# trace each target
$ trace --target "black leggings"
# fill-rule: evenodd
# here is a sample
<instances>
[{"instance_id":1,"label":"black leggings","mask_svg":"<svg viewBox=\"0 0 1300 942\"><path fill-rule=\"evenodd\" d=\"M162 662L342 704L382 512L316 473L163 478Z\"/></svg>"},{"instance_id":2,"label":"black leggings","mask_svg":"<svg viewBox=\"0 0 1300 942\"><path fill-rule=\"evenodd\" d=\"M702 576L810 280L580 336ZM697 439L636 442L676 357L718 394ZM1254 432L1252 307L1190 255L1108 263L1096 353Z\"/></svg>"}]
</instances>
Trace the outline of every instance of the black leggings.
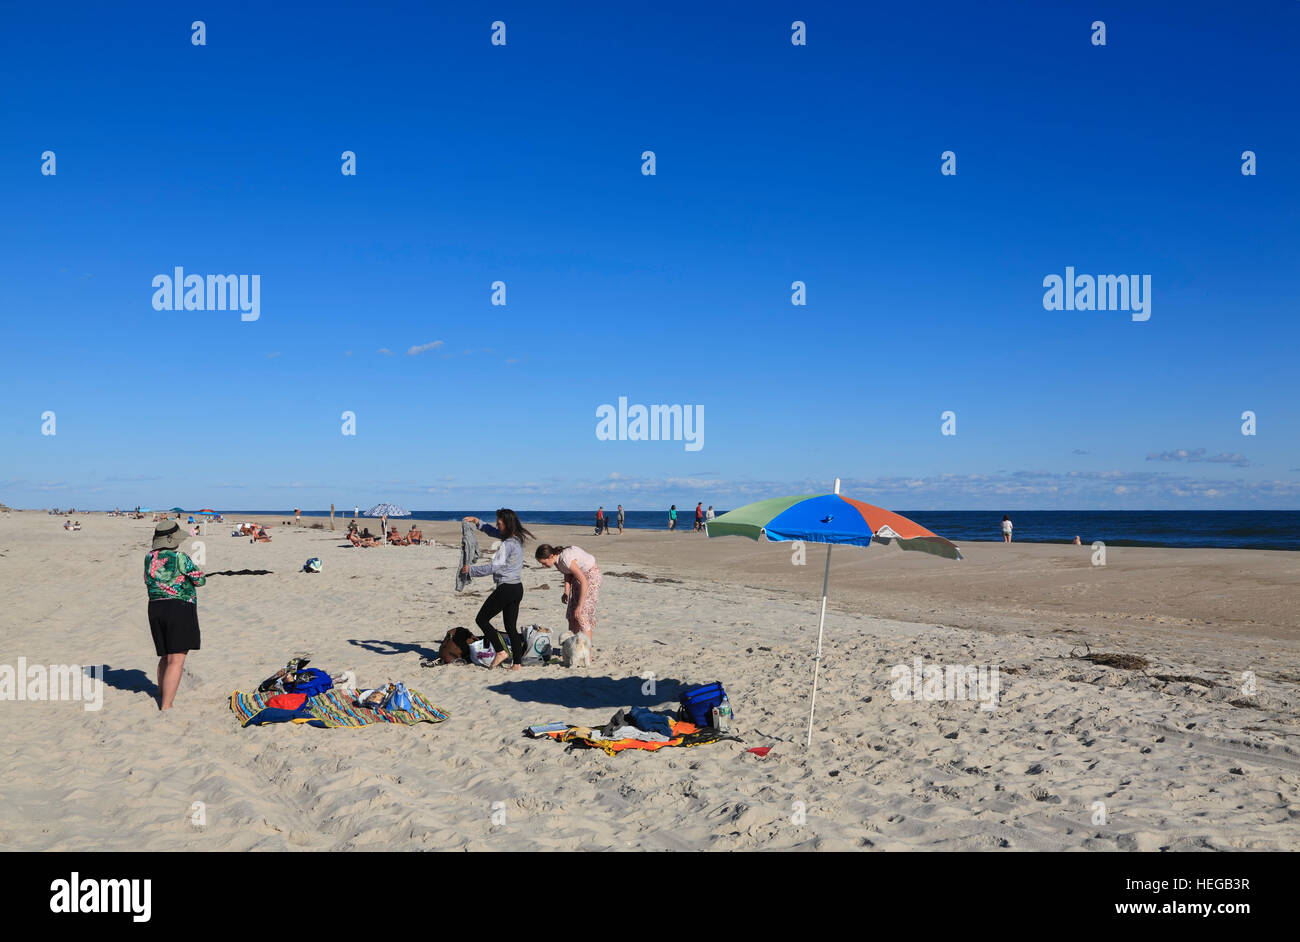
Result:
<instances>
[{"instance_id":1,"label":"black leggings","mask_svg":"<svg viewBox=\"0 0 1300 942\"><path fill-rule=\"evenodd\" d=\"M502 652L504 647L500 634L491 623L491 619L499 613L503 613L503 622L510 641L514 663L521 664L524 654L524 639L517 628L518 613L523 596L523 586L519 583L504 583L497 586L484 602L476 617L476 623L486 639L497 652Z\"/></svg>"}]
</instances>

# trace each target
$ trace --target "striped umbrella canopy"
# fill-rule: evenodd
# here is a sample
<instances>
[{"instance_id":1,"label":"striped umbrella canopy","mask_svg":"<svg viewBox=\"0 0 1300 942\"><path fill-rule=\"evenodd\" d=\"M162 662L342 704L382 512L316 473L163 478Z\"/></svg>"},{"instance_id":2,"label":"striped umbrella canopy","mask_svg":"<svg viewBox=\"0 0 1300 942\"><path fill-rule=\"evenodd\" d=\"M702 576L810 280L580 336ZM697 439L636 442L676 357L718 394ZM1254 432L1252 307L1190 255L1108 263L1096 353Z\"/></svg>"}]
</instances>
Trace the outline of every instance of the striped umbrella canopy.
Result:
<instances>
[{"instance_id":1,"label":"striped umbrella canopy","mask_svg":"<svg viewBox=\"0 0 1300 942\"><path fill-rule=\"evenodd\" d=\"M814 674L807 743L811 742L829 582L830 554L834 544L866 546L873 542L895 543L904 550L915 550L954 560L963 558L956 545L907 518L876 506L840 495L840 481L836 479L833 494L780 497L751 503L717 517L706 525L707 537L735 535L757 540L818 542L828 544Z\"/></svg>"},{"instance_id":2,"label":"striped umbrella canopy","mask_svg":"<svg viewBox=\"0 0 1300 942\"><path fill-rule=\"evenodd\" d=\"M867 546L874 540L883 543L897 542L903 550L917 550L951 559L962 559L957 546L907 518L876 506L834 493L773 498L749 504L717 517L705 526L709 536L741 535L757 540L765 538L770 541L798 541Z\"/></svg>"},{"instance_id":3,"label":"striped umbrella canopy","mask_svg":"<svg viewBox=\"0 0 1300 942\"><path fill-rule=\"evenodd\" d=\"M379 503L364 513L365 516L372 517L405 517L411 515L411 511L402 508L397 505L389 503Z\"/></svg>"}]
</instances>

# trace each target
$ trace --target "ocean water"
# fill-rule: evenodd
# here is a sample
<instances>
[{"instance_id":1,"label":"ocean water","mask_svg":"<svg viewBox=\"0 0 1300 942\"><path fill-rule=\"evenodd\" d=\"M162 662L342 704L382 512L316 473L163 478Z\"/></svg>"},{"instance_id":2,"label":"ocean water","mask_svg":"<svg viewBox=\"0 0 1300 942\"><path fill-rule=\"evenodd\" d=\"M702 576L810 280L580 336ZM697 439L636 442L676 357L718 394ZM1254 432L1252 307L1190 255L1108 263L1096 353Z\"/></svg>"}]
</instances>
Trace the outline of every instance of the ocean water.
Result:
<instances>
[{"instance_id":1,"label":"ocean water","mask_svg":"<svg viewBox=\"0 0 1300 942\"><path fill-rule=\"evenodd\" d=\"M1205 547L1286 550L1300 550L1300 511L1029 511L1007 512L1014 524L1014 539L1018 542L1071 543L1077 534L1085 545L1097 540L1116 546ZM899 511L904 515L955 543L1000 540L1002 512L978 511ZM595 510L587 511L518 510L524 524L568 526L594 532ZM667 530L668 510L626 510L625 528ZM490 521L494 518L495 507L464 510L414 511L406 520L456 520L471 514ZM694 505L678 508L678 530L691 531L693 524ZM251 513L292 518L292 511L245 510L224 512L228 519ZM303 517L328 517L328 511L304 512ZM606 509L612 523L613 513Z\"/></svg>"}]
</instances>

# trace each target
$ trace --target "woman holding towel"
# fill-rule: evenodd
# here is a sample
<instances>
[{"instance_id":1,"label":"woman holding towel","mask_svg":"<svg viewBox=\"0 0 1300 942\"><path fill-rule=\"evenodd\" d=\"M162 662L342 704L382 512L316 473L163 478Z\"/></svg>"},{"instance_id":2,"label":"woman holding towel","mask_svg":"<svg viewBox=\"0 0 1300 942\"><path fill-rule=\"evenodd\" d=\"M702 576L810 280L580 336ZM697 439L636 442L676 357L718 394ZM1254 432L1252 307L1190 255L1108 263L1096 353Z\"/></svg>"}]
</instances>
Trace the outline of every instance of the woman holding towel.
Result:
<instances>
[{"instance_id":1,"label":"woman holding towel","mask_svg":"<svg viewBox=\"0 0 1300 942\"><path fill-rule=\"evenodd\" d=\"M467 516L462 519L501 542L491 562L480 565L462 565L461 573L470 577L492 575L496 587L484 602L476 617L476 624L496 652L491 668L495 668L504 662L508 656L499 633L490 621L500 612L510 642L513 659L512 670L520 670L524 653L524 639L517 627L518 613L523 596L522 575L524 541L533 536L521 523L513 510L502 508L497 511L495 527L484 523L479 517Z\"/></svg>"},{"instance_id":2,"label":"woman holding towel","mask_svg":"<svg viewBox=\"0 0 1300 942\"><path fill-rule=\"evenodd\" d=\"M542 544L536 548L535 557L543 566L556 568L564 575L565 591L560 601L567 602L566 616L570 630L575 633L584 632L590 643L595 623L595 610L602 579L600 570L593 556L576 546L561 547Z\"/></svg>"}]
</instances>

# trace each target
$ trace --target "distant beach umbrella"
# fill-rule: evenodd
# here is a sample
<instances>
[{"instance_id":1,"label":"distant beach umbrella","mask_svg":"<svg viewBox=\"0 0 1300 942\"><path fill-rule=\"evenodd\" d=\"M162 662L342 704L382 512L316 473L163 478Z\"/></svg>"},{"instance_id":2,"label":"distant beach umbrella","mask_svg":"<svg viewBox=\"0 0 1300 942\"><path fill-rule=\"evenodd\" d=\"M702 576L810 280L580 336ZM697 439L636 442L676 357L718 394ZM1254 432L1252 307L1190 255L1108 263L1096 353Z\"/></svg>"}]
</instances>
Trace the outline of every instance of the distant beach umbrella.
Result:
<instances>
[{"instance_id":1,"label":"distant beach umbrella","mask_svg":"<svg viewBox=\"0 0 1300 942\"><path fill-rule=\"evenodd\" d=\"M916 550L954 560L963 558L956 545L903 516L840 494L840 480L836 479L833 494L782 497L760 501L737 508L706 523L707 537L737 535L757 540L829 543L824 578L807 743L811 744L829 582L830 554L834 544L867 546L873 541L884 543L896 542L903 550Z\"/></svg>"},{"instance_id":2,"label":"distant beach umbrella","mask_svg":"<svg viewBox=\"0 0 1300 942\"><path fill-rule=\"evenodd\" d=\"M369 517L405 517L411 515L411 511L402 508L397 505L388 503L380 503L368 510L363 515Z\"/></svg>"}]
</instances>

